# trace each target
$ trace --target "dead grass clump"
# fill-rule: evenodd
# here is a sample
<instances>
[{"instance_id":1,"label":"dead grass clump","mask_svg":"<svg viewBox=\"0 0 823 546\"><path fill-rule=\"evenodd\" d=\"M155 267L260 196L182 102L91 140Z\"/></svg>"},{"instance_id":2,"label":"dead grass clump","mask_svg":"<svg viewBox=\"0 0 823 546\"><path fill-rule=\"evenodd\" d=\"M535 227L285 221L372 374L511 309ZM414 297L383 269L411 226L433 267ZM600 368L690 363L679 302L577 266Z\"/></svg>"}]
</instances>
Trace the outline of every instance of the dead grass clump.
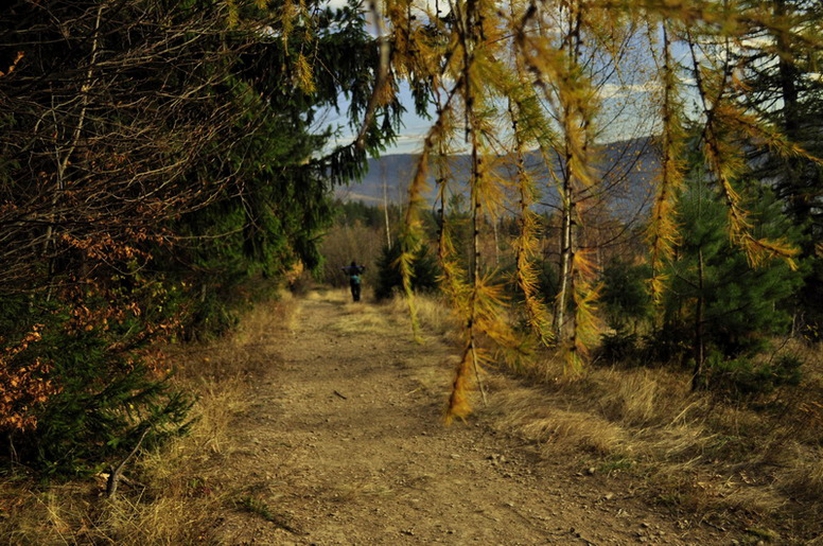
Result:
<instances>
[{"instance_id":1,"label":"dead grass clump","mask_svg":"<svg viewBox=\"0 0 823 546\"><path fill-rule=\"evenodd\" d=\"M367 334L376 335L381 334L390 329L387 317L383 314L375 312L372 307L359 304L346 305L346 315L344 320L338 321L328 327L329 329L343 334Z\"/></svg>"},{"instance_id":2,"label":"dead grass clump","mask_svg":"<svg viewBox=\"0 0 823 546\"><path fill-rule=\"evenodd\" d=\"M95 502L98 491L94 483L54 485L45 490L26 479L8 479L0 483L0 542L12 545L45 544L70 544L77 543L75 537L79 534L86 534L93 525L89 519L92 503Z\"/></svg>"},{"instance_id":3,"label":"dead grass clump","mask_svg":"<svg viewBox=\"0 0 823 546\"><path fill-rule=\"evenodd\" d=\"M642 451L653 461L652 465L665 468L671 465L679 470L683 470L683 465L691 466L704 462L704 454L716 437L697 422L679 422L660 427L649 428L637 441L642 443Z\"/></svg>"},{"instance_id":4,"label":"dead grass clump","mask_svg":"<svg viewBox=\"0 0 823 546\"><path fill-rule=\"evenodd\" d=\"M708 400L705 395L691 392L689 379L682 374L661 368L601 368L593 367L587 373L586 382L596 384L585 393L584 399L595 404L605 418L629 427L666 426L676 421L691 420L704 411Z\"/></svg>"},{"instance_id":5,"label":"dead grass clump","mask_svg":"<svg viewBox=\"0 0 823 546\"><path fill-rule=\"evenodd\" d=\"M539 444L544 455L560 453L568 453L576 449L594 453L601 456L620 456L627 455L627 448L629 444L624 429L604 419L599 419L585 412L554 409L551 414L541 419L534 419L520 426L520 430L524 436L535 441Z\"/></svg>"},{"instance_id":6,"label":"dead grass clump","mask_svg":"<svg viewBox=\"0 0 823 546\"><path fill-rule=\"evenodd\" d=\"M442 296L422 294L414 296L414 303L421 328L430 334L442 337L455 338L460 329L450 305L446 303ZM403 317L407 322L409 313L409 301L404 297L395 297L385 306L393 317Z\"/></svg>"},{"instance_id":7,"label":"dead grass clump","mask_svg":"<svg viewBox=\"0 0 823 546\"><path fill-rule=\"evenodd\" d=\"M314 302L331 300L336 301L342 301L350 299L349 290L347 286L346 288L336 289L320 289L309 291L303 299Z\"/></svg>"},{"instance_id":8,"label":"dead grass clump","mask_svg":"<svg viewBox=\"0 0 823 546\"><path fill-rule=\"evenodd\" d=\"M603 456L627 456L629 449L628 437L620 426L586 412L573 409L560 409L554 404L548 403L543 394L534 389L512 385L504 390L497 386L500 390L491 398L489 412L497 415L496 426L502 430L511 431L538 445L544 457L549 458L556 454L568 455L578 450Z\"/></svg>"},{"instance_id":9,"label":"dead grass clump","mask_svg":"<svg viewBox=\"0 0 823 546\"><path fill-rule=\"evenodd\" d=\"M258 304L244 314L242 320L234 333L228 340L232 346L240 346L255 345L267 342L270 338L273 325L281 326L288 326L290 317L295 314L296 303L290 292L282 292L279 299L268 302Z\"/></svg>"},{"instance_id":10,"label":"dead grass clump","mask_svg":"<svg viewBox=\"0 0 823 546\"><path fill-rule=\"evenodd\" d=\"M205 382L233 381L238 377L248 377L259 376L266 372L272 361L279 358L276 346L271 344L270 337L273 328L286 328L298 313L294 301L287 293L280 300L259 304L245 314L237 329L230 335L211 342L206 342L195 345L177 345L163 348L177 364L177 378L187 388L193 388L195 392Z\"/></svg>"},{"instance_id":11,"label":"dead grass clump","mask_svg":"<svg viewBox=\"0 0 823 546\"><path fill-rule=\"evenodd\" d=\"M789 497L808 501L819 502L823 497L823 449L818 447L806 450L794 458L791 466L779 474L776 485Z\"/></svg>"},{"instance_id":12,"label":"dead grass clump","mask_svg":"<svg viewBox=\"0 0 823 546\"><path fill-rule=\"evenodd\" d=\"M603 378L614 386L612 390L608 391L600 400L603 416L608 420L634 426L645 425L659 421L659 408L661 401L660 388L656 380L651 376L647 370L633 370L627 373L617 373L612 371Z\"/></svg>"},{"instance_id":13,"label":"dead grass clump","mask_svg":"<svg viewBox=\"0 0 823 546\"><path fill-rule=\"evenodd\" d=\"M192 411L194 423L187 435L160 449L145 453L141 460L141 473L155 486L176 496L187 495L191 480L198 480L197 476L189 476L182 470L188 466L199 467L212 459L230 456L233 448L232 439L235 433L232 429L232 424L238 414L248 407L248 382L239 376L231 380L224 380L217 384L204 381L197 388L198 398Z\"/></svg>"},{"instance_id":14,"label":"dead grass clump","mask_svg":"<svg viewBox=\"0 0 823 546\"><path fill-rule=\"evenodd\" d=\"M770 484L757 482L745 472L727 473L719 473L711 466L699 461L692 460L679 464L672 464L659 467L646 481L650 489L651 498L659 504L689 515L697 522L706 522L716 526L729 527L738 524L750 525L756 521L766 526L766 518L785 507L786 499Z\"/></svg>"},{"instance_id":15,"label":"dead grass clump","mask_svg":"<svg viewBox=\"0 0 823 546\"><path fill-rule=\"evenodd\" d=\"M761 517L778 512L786 503L787 499L773 487L769 485L755 484L751 485L744 483L739 475L734 479L730 479L724 484L724 488L717 492L712 506L719 507L731 512L738 512L742 511L757 515Z\"/></svg>"},{"instance_id":16,"label":"dead grass clump","mask_svg":"<svg viewBox=\"0 0 823 546\"><path fill-rule=\"evenodd\" d=\"M205 542L205 534L214 518L213 514L217 511L223 509L222 500L216 497L191 499L164 495L149 502L144 502L140 499L133 500L127 497L113 499L106 502L104 518L91 534L99 542L113 543L125 546L137 546L149 544L192 544Z\"/></svg>"}]
</instances>

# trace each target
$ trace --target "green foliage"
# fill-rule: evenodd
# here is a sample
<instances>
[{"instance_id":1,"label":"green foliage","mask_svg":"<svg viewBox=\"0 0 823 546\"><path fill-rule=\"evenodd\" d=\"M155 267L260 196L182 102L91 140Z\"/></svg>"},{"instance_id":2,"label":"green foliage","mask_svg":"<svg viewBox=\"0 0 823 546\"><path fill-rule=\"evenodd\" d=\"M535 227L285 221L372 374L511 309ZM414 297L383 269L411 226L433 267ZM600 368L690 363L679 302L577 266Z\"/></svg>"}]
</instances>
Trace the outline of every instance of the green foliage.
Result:
<instances>
[{"instance_id":1,"label":"green foliage","mask_svg":"<svg viewBox=\"0 0 823 546\"><path fill-rule=\"evenodd\" d=\"M18 1L0 12L4 49L0 53L0 90L6 113L0 119L0 212L4 249L0 262L1 383L28 381L29 390L11 402L22 413L2 454L34 468L63 473L86 471L121 455L149 428L148 443L181 427L189 400L168 388L168 366L146 351L152 341L197 338L221 333L235 325L235 309L275 289L285 272L299 266L316 268L322 261L316 244L332 220L332 185L361 175L366 166L366 154L377 152L394 137L402 108L390 92L378 102L359 142L327 151L336 128L319 126L316 121L348 99L348 123L358 127L371 100L379 49L354 1L337 11L311 2L290 7L246 0L236 2L139 0L123 3L88 0L44 6Z\"/></svg>"},{"instance_id":2,"label":"green foliage","mask_svg":"<svg viewBox=\"0 0 823 546\"><path fill-rule=\"evenodd\" d=\"M244 510L251 514L258 515L266 521L274 523L279 523L279 519L274 515L268 505L261 500L250 496L243 496L237 504Z\"/></svg>"},{"instance_id":3,"label":"green foliage","mask_svg":"<svg viewBox=\"0 0 823 546\"><path fill-rule=\"evenodd\" d=\"M805 328L810 332L817 331L823 322L823 276L819 273L823 267L818 247L823 239L823 172L819 160L823 155L823 142L819 137L823 115L823 82L819 77L820 19L823 15L818 4L804 0L780 0L763 5L768 12L779 20L780 24L750 30L751 34L774 45L765 51L750 44L733 51L732 63L740 68L744 83L736 92L736 96L749 112L763 117L783 132L784 143L780 146L759 144L762 160L758 162L756 172L759 178L769 180L794 225L801 229L803 236L798 242L802 258L810 262L802 286L793 302Z\"/></svg>"},{"instance_id":4,"label":"green foliage","mask_svg":"<svg viewBox=\"0 0 823 546\"><path fill-rule=\"evenodd\" d=\"M753 268L744 253L732 244L728 237L726 208L718 196L703 183L694 180L679 200L682 242L669 269L670 286L664 301L664 329L674 336L672 342L691 347L696 335L695 325L699 325L703 342L729 358L764 350L769 336L786 332L791 324L791 316L784 303L798 287L802 276L782 260L772 260ZM763 237L791 237L794 231L781 213L780 206L765 188L752 188L747 192L757 235Z\"/></svg>"},{"instance_id":5,"label":"green foliage","mask_svg":"<svg viewBox=\"0 0 823 546\"><path fill-rule=\"evenodd\" d=\"M717 353L713 353L707 361L706 368L707 377L705 383L714 392L736 398L769 393L782 386L799 386L802 377L801 370L802 363L798 358L788 355L783 355L766 362L756 362L749 358L744 357L728 359Z\"/></svg>"},{"instance_id":6,"label":"green foliage","mask_svg":"<svg viewBox=\"0 0 823 546\"><path fill-rule=\"evenodd\" d=\"M635 331L640 322L650 318L652 310L652 300L647 288L648 281L651 272L649 267L645 265L634 265L614 258L604 269L601 278L603 284L600 301L603 305L608 325L615 330L622 331L632 324Z\"/></svg>"},{"instance_id":7,"label":"green foliage","mask_svg":"<svg viewBox=\"0 0 823 546\"><path fill-rule=\"evenodd\" d=\"M601 335L601 341L596 360L602 360L609 365L637 365L638 360L642 353L640 346L640 337L635 333L630 333L623 330L619 330L613 333L609 333Z\"/></svg>"},{"instance_id":8,"label":"green foliage","mask_svg":"<svg viewBox=\"0 0 823 546\"><path fill-rule=\"evenodd\" d=\"M47 473L65 475L92 472L125 457L148 429L143 445L159 441L166 435L181 433L185 428L186 414L192 402L185 394L175 391L168 383L169 371L165 362L145 349L151 338L146 336L141 316L128 311L117 312L103 299L90 298L77 307L55 304L39 308L18 308L17 321L21 324L39 323L42 337L5 363L10 367L25 368L38 361L49 362L48 380L56 387L55 391L31 410L38 426L19 430L7 430L9 442L3 445L3 456L12 457L33 469ZM1 322L8 326L10 317L4 314Z\"/></svg>"},{"instance_id":9,"label":"green foliage","mask_svg":"<svg viewBox=\"0 0 823 546\"><path fill-rule=\"evenodd\" d=\"M538 264L540 268L538 272L538 283L540 293L545 301L549 302L553 302L556 298L559 291L559 277L557 264L550 260L541 260Z\"/></svg>"},{"instance_id":10,"label":"green foliage","mask_svg":"<svg viewBox=\"0 0 823 546\"><path fill-rule=\"evenodd\" d=\"M344 226L349 226L362 225L368 228L378 230L385 230L386 214L382 207L367 204L360 201L336 201L334 205L335 217L335 221ZM396 205L389 205L389 209L388 214L390 223L395 224L400 215L400 208Z\"/></svg>"},{"instance_id":11,"label":"green foliage","mask_svg":"<svg viewBox=\"0 0 823 546\"><path fill-rule=\"evenodd\" d=\"M398 244L391 247L384 246L383 250L378 262L378 278L374 296L379 300L391 298L395 293L403 291L403 277L397 262L402 252ZM429 254L427 246L423 245L415 254L412 264L412 273L411 277L412 289L416 292L431 292L437 290L439 271L435 258Z\"/></svg>"}]
</instances>

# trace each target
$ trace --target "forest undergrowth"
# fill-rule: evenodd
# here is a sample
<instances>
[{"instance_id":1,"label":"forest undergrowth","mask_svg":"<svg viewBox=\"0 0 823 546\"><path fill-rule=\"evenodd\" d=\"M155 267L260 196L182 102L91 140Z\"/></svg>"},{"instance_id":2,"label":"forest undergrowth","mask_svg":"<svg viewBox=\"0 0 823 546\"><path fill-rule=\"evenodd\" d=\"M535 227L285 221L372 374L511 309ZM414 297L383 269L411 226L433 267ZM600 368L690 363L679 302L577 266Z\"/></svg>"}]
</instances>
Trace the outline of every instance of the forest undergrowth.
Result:
<instances>
[{"instance_id":1,"label":"forest undergrowth","mask_svg":"<svg viewBox=\"0 0 823 546\"><path fill-rule=\"evenodd\" d=\"M744 529L752 543L813 544L821 537L820 519L823 514L823 464L821 453L823 363L815 349L798 345L804 364L802 385L781 387L769 393L747 398L723 398L709 392L691 392L688 372L675 369L593 365L577 378L563 377L561 365L547 356L535 372L487 368L482 378L488 401L485 406L478 395L472 419L538 449L540 459L533 463L567 477L570 472L603 476L662 511L719 529ZM50 484L35 482L22 467L0 473L0 542L7 544L181 544L210 543L215 513L230 510L249 511L268 519L270 509L244 494L242 487L220 484L223 464L244 448L232 427L238 415L249 410L251 385L266 373L263 355L271 343L272 328L288 330L296 300L288 294L281 301L260 305L245 315L233 336L203 345L166 348L179 365L175 382L198 395L191 432L160 449L142 452L126 469L124 484L114 498L105 497L106 473L86 479ZM417 305L423 326L434 337L447 341L455 330L438 299L422 298ZM407 323L405 303L397 300L380 305L380 311L400 323Z\"/></svg>"}]
</instances>

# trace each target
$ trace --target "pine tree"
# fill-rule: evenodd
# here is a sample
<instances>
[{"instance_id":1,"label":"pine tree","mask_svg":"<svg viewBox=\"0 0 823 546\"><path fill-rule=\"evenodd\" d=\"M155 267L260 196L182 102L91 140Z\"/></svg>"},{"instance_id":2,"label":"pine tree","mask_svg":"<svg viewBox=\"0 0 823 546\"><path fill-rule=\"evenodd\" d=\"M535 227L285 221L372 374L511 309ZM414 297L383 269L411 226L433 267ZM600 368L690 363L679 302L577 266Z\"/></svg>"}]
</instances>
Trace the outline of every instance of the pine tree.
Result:
<instances>
[{"instance_id":1,"label":"pine tree","mask_svg":"<svg viewBox=\"0 0 823 546\"><path fill-rule=\"evenodd\" d=\"M678 205L682 240L667 272L670 283L664 297L663 337L691 348L687 355L694 363L694 386L700 386L704 380L704 364L712 353L718 353L725 359L752 355L766 347L770 336L787 333L791 325L791 316L784 302L801 283L801 274L784 261L775 259L753 266L743 251L732 244L728 237L728 218L722 195L713 190L702 171L698 169L689 179ZM770 238L779 235L791 238L796 232L782 212L780 204L767 188L755 185L741 190L741 197L748 204L757 237Z\"/></svg>"},{"instance_id":2,"label":"pine tree","mask_svg":"<svg viewBox=\"0 0 823 546\"><path fill-rule=\"evenodd\" d=\"M403 277L397 263L401 253L400 247L396 245L391 247L384 246L377 264L378 270L378 278L374 296L379 300L389 299L394 296L395 292L403 288ZM416 293L427 292L434 292L438 286L438 274L437 264L434 257L430 255L427 246L421 246L413 260L411 279L412 290Z\"/></svg>"},{"instance_id":3,"label":"pine tree","mask_svg":"<svg viewBox=\"0 0 823 546\"><path fill-rule=\"evenodd\" d=\"M184 400L165 388L166 363L145 351L150 341L176 337L195 322L217 331L232 323L226 301L241 300L236 289L251 278L276 277L297 260L314 267L320 261L316 245L320 230L331 221L331 186L362 174L368 153L377 153L394 136L401 109L389 80L378 82L382 45L365 31L365 19L355 2L335 11L322 4L207 0L171 4L159 0L83 1L75 2L14 2L0 13L0 89L6 114L0 119L0 238L5 248L0 260L0 325L3 329L0 389L16 397L2 406L12 412L0 425L12 439L1 448L51 470L90 469L102 459L162 435L165 424L183 425ZM321 111L338 108L343 95L348 97L350 120L361 129L354 142L327 150L334 129L313 126Z\"/></svg>"},{"instance_id":4,"label":"pine tree","mask_svg":"<svg viewBox=\"0 0 823 546\"><path fill-rule=\"evenodd\" d=\"M748 32L748 39L735 54L735 61L743 70L743 85L735 96L749 111L777 126L793 150L788 154L759 144L749 153L758 166L758 176L771 181L794 224L801 227L804 235L799 241L800 256L809 266L804 284L796 296L798 322L805 322L806 332L814 336L823 322L823 270L819 249L823 236L823 170L818 162L823 152L819 139L823 109L823 82L819 80L820 23L823 12L819 3L800 0L774 0L758 7L769 10L770 19L755 26ZM755 39L766 47L753 48L748 45Z\"/></svg>"}]
</instances>

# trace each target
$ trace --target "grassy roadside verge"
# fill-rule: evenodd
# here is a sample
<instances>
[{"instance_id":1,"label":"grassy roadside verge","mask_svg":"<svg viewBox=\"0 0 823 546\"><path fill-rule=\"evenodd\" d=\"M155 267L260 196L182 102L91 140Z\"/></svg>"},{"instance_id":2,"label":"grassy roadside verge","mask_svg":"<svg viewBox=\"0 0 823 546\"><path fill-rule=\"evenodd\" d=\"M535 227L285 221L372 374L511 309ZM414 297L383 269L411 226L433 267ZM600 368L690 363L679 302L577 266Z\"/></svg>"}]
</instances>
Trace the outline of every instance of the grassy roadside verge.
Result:
<instances>
[{"instance_id":1,"label":"grassy roadside verge","mask_svg":"<svg viewBox=\"0 0 823 546\"><path fill-rule=\"evenodd\" d=\"M686 525L705 525L740 537L738 543L823 544L823 356L819 347L788 341L782 349L804 363L800 385L786 385L767 392L737 397L710 391L692 392L690 371L673 367L648 367L590 366L582 377L564 378L561 364L547 354L535 367L537 371L522 370L516 374L501 368L487 370L484 380L489 402L487 408L475 399L475 417L501 432L512 435L536 448L541 462L560 474L593 474L611 482L610 488L627 492ZM427 330L446 336L455 330L436 301L418 301L420 316ZM403 305L396 301L395 308L402 313Z\"/></svg>"},{"instance_id":2,"label":"grassy roadside verge","mask_svg":"<svg viewBox=\"0 0 823 546\"><path fill-rule=\"evenodd\" d=\"M732 531L749 543L812 544L820 536L823 507L823 405L823 363L818 353L806 352L803 384L744 399L723 399L706 392L690 393L688 373L664 368L591 367L583 377L568 380L549 358L541 364L540 376L514 375L500 369L489 369L484 379L489 395L489 406L476 403L475 420L524 440L538 450L542 464L552 466L557 474L583 472L611 481L611 490L625 490L689 525L705 525ZM104 477L44 487L21 474L0 476L0 542L11 544L209 544L216 514L231 510L251 511L266 520L275 517L271 508L227 483L222 475L226 461L245 446L236 445L231 428L236 416L248 408L249 384L264 372L260 355L274 328L289 328L296 315L294 302L287 297L275 304L261 305L246 315L234 336L208 345L182 347L172 358L181 364L177 382L198 394L197 421L190 434L157 451L145 451L125 472L131 483L125 483L115 499L106 499ZM436 300L420 300L417 305L427 335L448 341L456 330ZM405 303L397 301L372 311L397 324L407 324Z\"/></svg>"},{"instance_id":3,"label":"grassy roadside verge","mask_svg":"<svg viewBox=\"0 0 823 546\"><path fill-rule=\"evenodd\" d=\"M145 450L126 469L117 495L111 499L105 496L106 476L102 474L91 478L62 483L41 484L27 475L24 468L0 475L0 543L17 545L86 544L116 544L124 546L154 544L186 544L207 543L215 514L241 501L233 491L220 481L221 465L239 446L234 443L231 426L236 416L248 407L249 382L262 375L259 347L270 337L272 324L287 325L295 304L286 294L281 301L259 305L245 315L237 331L230 337L202 345L168 347L169 360L176 363L178 372L174 379L179 387L198 396L192 414L196 421L188 434L159 449Z\"/></svg>"},{"instance_id":4,"label":"grassy roadside verge","mask_svg":"<svg viewBox=\"0 0 823 546\"><path fill-rule=\"evenodd\" d=\"M739 399L724 398L708 392L691 393L688 372L660 368L590 368L582 379L567 380L559 373L537 382L500 373L489 376L490 406L484 411L495 427L524 439L538 448L542 461L566 471L601 475L660 509L691 525L707 525L720 530L734 531L744 537L743 543L812 544L823 540L823 449L823 364L819 355L799 346L796 350L805 352L804 380L800 386L781 388L767 394Z\"/></svg>"}]
</instances>

